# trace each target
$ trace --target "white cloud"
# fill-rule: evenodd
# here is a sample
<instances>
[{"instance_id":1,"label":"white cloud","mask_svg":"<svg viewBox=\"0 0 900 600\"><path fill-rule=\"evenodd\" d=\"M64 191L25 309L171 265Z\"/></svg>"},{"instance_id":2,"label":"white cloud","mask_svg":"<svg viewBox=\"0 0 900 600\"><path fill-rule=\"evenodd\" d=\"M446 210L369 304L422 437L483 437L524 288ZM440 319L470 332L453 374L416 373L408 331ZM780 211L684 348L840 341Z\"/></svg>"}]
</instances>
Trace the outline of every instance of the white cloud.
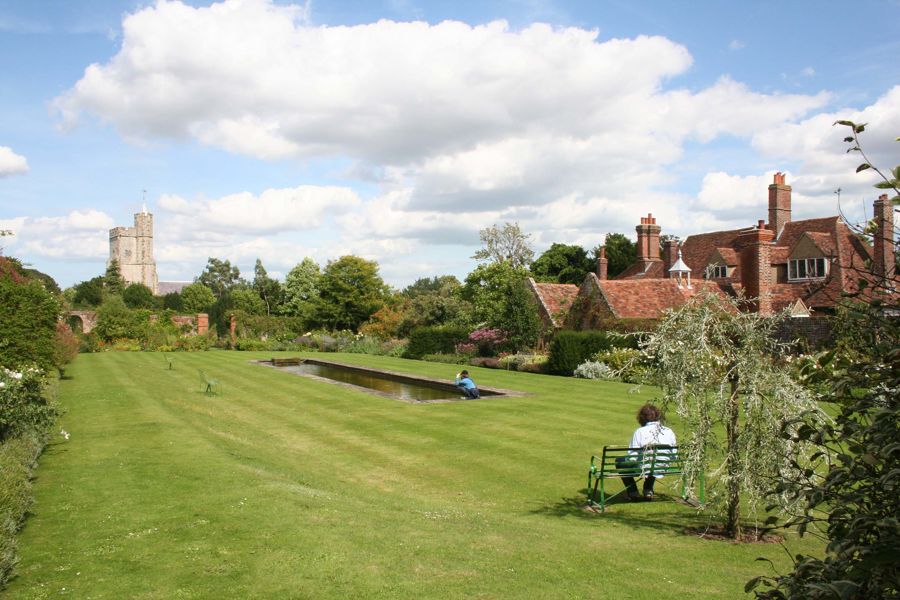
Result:
<instances>
[{"instance_id":1,"label":"white cloud","mask_svg":"<svg viewBox=\"0 0 900 600\"><path fill-rule=\"evenodd\" d=\"M4 244L15 250L17 255L29 255L66 261L104 258L108 257L108 229L114 226L112 218L103 212L92 209L81 211L75 210L64 216L52 217L35 217L23 216L0 221L0 229L8 229L14 231L14 236L3 239Z\"/></svg>"},{"instance_id":2,"label":"white cloud","mask_svg":"<svg viewBox=\"0 0 900 600\"><path fill-rule=\"evenodd\" d=\"M728 46L729 50L735 51L740 50L746 47L746 45L742 40L734 39L730 41Z\"/></svg>"},{"instance_id":3,"label":"white cloud","mask_svg":"<svg viewBox=\"0 0 900 600\"><path fill-rule=\"evenodd\" d=\"M330 186L299 186L295 188L268 189L257 196L248 192L232 194L217 199L190 201L176 195L162 195L158 203L159 207L172 215L170 221L177 221L186 229L197 233L246 234L273 233L313 229L319 227L327 216L340 215L358 206L361 202L356 193L349 188Z\"/></svg>"},{"instance_id":4,"label":"white cloud","mask_svg":"<svg viewBox=\"0 0 900 600\"><path fill-rule=\"evenodd\" d=\"M4 146L0 146L0 178L14 175L27 173L29 169L26 158L14 152L11 148Z\"/></svg>"},{"instance_id":5,"label":"white cloud","mask_svg":"<svg viewBox=\"0 0 900 600\"><path fill-rule=\"evenodd\" d=\"M684 235L701 230L745 226L764 216L772 171L790 169L797 213L834 214L832 201L824 211L814 206L850 173L833 120L858 117L896 135L900 92L894 91L861 112L809 116L832 99L826 91L815 95L758 92L726 76L700 89L679 88L676 79L690 69L693 59L686 48L661 36L603 40L597 31L535 24L516 31L501 21L481 25L380 22L346 27L314 26L308 23L308 7L280 6L266 0L230 0L197 9L177 1L162 0L125 18L120 51L106 63L90 65L75 86L54 101L64 123L72 126L86 115L98 117L132 140L176 139L191 140L264 160L338 157L351 163L345 172L358 179L365 172L382 188L365 200L347 188L303 187L252 194L239 193L212 200L166 195L158 200L158 257L172 266L202 255L249 259L255 251L267 262L303 258L291 246L324 260L350 251L383 261L390 272L432 260L419 256L429 245L475 247L479 228L517 219L540 245L563 240L595 245L607 231L633 233L638 217L652 210L666 232ZM722 138L738 145L752 139L754 155L745 172L732 173L718 164L693 165L684 155L687 144L710 145ZM705 177L699 195L671 191L685 170ZM728 48L740 50L745 43L733 39ZM873 152L881 152L881 141L873 141Z\"/></svg>"}]
</instances>

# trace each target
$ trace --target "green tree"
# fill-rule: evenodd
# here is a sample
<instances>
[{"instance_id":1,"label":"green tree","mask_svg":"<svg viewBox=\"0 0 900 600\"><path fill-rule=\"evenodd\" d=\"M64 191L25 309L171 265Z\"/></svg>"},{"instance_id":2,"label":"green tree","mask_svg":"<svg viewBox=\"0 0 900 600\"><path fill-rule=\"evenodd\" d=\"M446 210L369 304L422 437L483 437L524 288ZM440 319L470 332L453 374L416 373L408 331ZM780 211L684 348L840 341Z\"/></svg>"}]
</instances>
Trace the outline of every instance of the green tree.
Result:
<instances>
[{"instance_id":1,"label":"green tree","mask_svg":"<svg viewBox=\"0 0 900 600\"><path fill-rule=\"evenodd\" d=\"M459 288L461 284L455 276L451 275L428 277L417 279L414 283L404 288L401 294L408 298L413 299L419 296L436 293L446 295Z\"/></svg>"},{"instance_id":2,"label":"green tree","mask_svg":"<svg viewBox=\"0 0 900 600\"><path fill-rule=\"evenodd\" d=\"M121 295L124 291L126 284L121 275L119 264L117 260L113 258L108 265L105 273L103 277L103 288L107 293Z\"/></svg>"},{"instance_id":3,"label":"green tree","mask_svg":"<svg viewBox=\"0 0 900 600\"><path fill-rule=\"evenodd\" d=\"M103 303L103 292L104 276L98 276L89 280L81 282L72 287L74 290L73 303L76 307L96 307Z\"/></svg>"},{"instance_id":4,"label":"green tree","mask_svg":"<svg viewBox=\"0 0 900 600\"><path fill-rule=\"evenodd\" d=\"M524 234L517 223L507 223L501 227L493 226L480 231L480 237L483 247L472 256L475 260L497 263L507 262L514 268L525 268L533 261L534 253L530 246L530 234Z\"/></svg>"},{"instance_id":5,"label":"green tree","mask_svg":"<svg viewBox=\"0 0 900 600\"><path fill-rule=\"evenodd\" d=\"M522 279L512 279L507 282L504 300L496 320L489 325L502 330L506 333L507 344L512 351L518 352L533 347L539 337L541 329L541 323L533 297L526 285L526 280Z\"/></svg>"},{"instance_id":6,"label":"green tree","mask_svg":"<svg viewBox=\"0 0 900 600\"><path fill-rule=\"evenodd\" d=\"M555 243L531 264L531 272L536 280L544 282L558 283L581 284L587 274L593 270L594 262L581 246Z\"/></svg>"},{"instance_id":7,"label":"green tree","mask_svg":"<svg viewBox=\"0 0 900 600\"><path fill-rule=\"evenodd\" d=\"M122 296L125 303L129 308L153 308L157 306L156 298L148 287L140 283L133 283L125 288Z\"/></svg>"},{"instance_id":8,"label":"green tree","mask_svg":"<svg viewBox=\"0 0 900 600\"><path fill-rule=\"evenodd\" d=\"M171 292L164 295L162 299L162 304L163 308L178 312L184 310L184 306L180 292Z\"/></svg>"},{"instance_id":9,"label":"green tree","mask_svg":"<svg viewBox=\"0 0 900 600\"><path fill-rule=\"evenodd\" d=\"M252 315L264 315L268 314L267 306L255 290L247 287L236 287L226 295L230 300L227 307L240 310Z\"/></svg>"},{"instance_id":10,"label":"green tree","mask_svg":"<svg viewBox=\"0 0 900 600\"><path fill-rule=\"evenodd\" d=\"M385 303L386 287L378 273L378 266L376 262L349 255L328 263L320 280L319 296L316 306L316 316L321 323L330 328L357 330L359 326L370 318Z\"/></svg>"},{"instance_id":11,"label":"green tree","mask_svg":"<svg viewBox=\"0 0 900 600\"><path fill-rule=\"evenodd\" d=\"M270 315L278 309L283 300L283 292L281 284L276 280L269 277L260 259L257 257L254 270L254 278L252 287L256 292L265 305L265 314Z\"/></svg>"},{"instance_id":12,"label":"green tree","mask_svg":"<svg viewBox=\"0 0 900 600\"><path fill-rule=\"evenodd\" d=\"M500 322L502 313L511 285L525 280L529 273L523 268L518 268L507 262L496 262L479 265L467 276L460 292L461 297L473 305L473 323L491 324Z\"/></svg>"},{"instance_id":13,"label":"green tree","mask_svg":"<svg viewBox=\"0 0 900 600\"><path fill-rule=\"evenodd\" d=\"M195 281L207 287L213 294L216 298L220 298L226 293L241 283L240 271L237 266L232 266L228 260L221 260L216 258L210 257L205 269Z\"/></svg>"},{"instance_id":14,"label":"green tree","mask_svg":"<svg viewBox=\"0 0 900 600\"><path fill-rule=\"evenodd\" d=\"M181 292L181 298L184 311L191 313L195 313L208 312L216 300L216 297L210 289L201 283L194 283L183 288Z\"/></svg>"},{"instance_id":15,"label":"green tree","mask_svg":"<svg viewBox=\"0 0 900 600\"><path fill-rule=\"evenodd\" d=\"M614 278L624 271L637 260L637 247L636 242L632 241L623 234L619 233L607 233L605 237L604 244L608 261L608 278ZM594 249L595 256L599 251L599 247Z\"/></svg>"},{"instance_id":16,"label":"green tree","mask_svg":"<svg viewBox=\"0 0 900 600\"><path fill-rule=\"evenodd\" d=\"M292 268L285 278L283 312L288 315L309 319L313 312L319 296L319 287L322 274L318 264L309 257L305 257L302 261Z\"/></svg>"},{"instance_id":17,"label":"green tree","mask_svg":"<svg viewBox=\"0 0 900 600\"><path fill-rule=\"evenodd\" d=\"M721 474L713 491L713 502L723 507L725 534L740 539L741 531L740 501L744 496L754 511L769 488L770 482L788 475L793 467L787 460L791 447L781 434L783 425L803 413L817 409L815 402L778 361L784 349L774 340L773 331L782 317L764 317L740 310L740 302L708 294L666 314L642 348L653 357L656 377L664 392L663 403L676 409L689 436L678 444L689 465L689 479L693 480L722 454L723 460L711 470Z\"/></svg>"}]
</instances>

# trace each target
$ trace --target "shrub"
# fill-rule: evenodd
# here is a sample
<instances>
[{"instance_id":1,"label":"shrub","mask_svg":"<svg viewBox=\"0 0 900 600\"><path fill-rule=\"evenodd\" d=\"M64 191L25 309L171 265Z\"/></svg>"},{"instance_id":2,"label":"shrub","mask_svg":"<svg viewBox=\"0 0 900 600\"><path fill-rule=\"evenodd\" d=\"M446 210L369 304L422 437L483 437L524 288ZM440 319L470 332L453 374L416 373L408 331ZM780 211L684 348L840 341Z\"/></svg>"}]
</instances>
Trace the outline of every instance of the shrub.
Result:
<instances>
[{"instance_id":1,"label":"shrub","mask_svg":"<svg viewBox=\"0 0 900 600\"><path fill-rule=\"evenodd\" d=\"M602 380L616 380L616 371L605 363L597 361L587 361L578 365L574 371L574 377L579 378Z\"/></svg>"},{"instance_id":2,"label":"shrub","mask_svg":"<svg viewBox=\"0 0 900 600\"><path fill-rule=\"evenodd\" d=\"M484 357L489 357L496 356L498 349L508 341L506 332L500 329L494 328L484 328L473 331L468 337L469 342L475 344L477 348L478 355Z\"/></svg>"},{"instance_id":3,"label":"shrub","mask_svg":"<svg viewBox=\"0 0 900 600\"><path fill-rule=\"evenodd\" d=\"M636 347L636 340L631 337L626 337L601 331L560 331L554 337L551 343L547 369L549 373L557 375L572 375L576 367L587 360L597 352L607 351L614 348Z\"/></svg>"},{"instance_id":4,"label":"shrub","mask_svg":"<svg viewBox=\"0 0 900 600\"><path fill-rule=\"evenodd\" d=\"M463 327L443 326L439 327L429 326L416 328L411 332L408 345L404 357L416 359L421 358L427 354L453 354L458 343L468 341L468 329Z\"/></svg>"},{"instance_id":5,"label":"shrub","mask_svg":"<svg viewBox=\"0 0 900 600\"><path fill-rule=\"evenodd\" d=\"M526 367L530 365L536 365L540 368L529 372L540 372L542 367L547 361L547 355L539 354L527 354L521 353L502 357L500 360L501 366L509 370L526 371Z\"/></svg>"},{"instance_id":6,"label":"shrub","mask_svg":"<svg viewBox=\"0 0 900 600\"><path fill-rule=\"evenodd\" d=\"M0 348L0 365L14 367L26 364L35 363L45 370L55 367L55 348L56 326L59 309L58 303L51 293L38 281L17 281L11 276L0 276Z\"/></svg>"},{"instance_id":7,"label":"shrub","mask_svg":"<svg viewBox=\"0 0 900 600\"><path fill-rule=\"evenodd\" d=\"M8 580L17 561L16 554L16 535L33 500L31 489L32 471L36 465L36 461L44 446L44 436L33 433L9 438L0 443L0 590Z\"/></svg>"},{"instance_id":8,"label":"shrub","mask_svg":"<svg viewBox=\"0 0 900 600\"><path fill-rule=\"evenodd\" d=\"M617 348L596 353L592 356L593 361L602 362L609 366L621 380L627 383L650 383L652 379L652 373L648 359L638 349L628 348Z\"/></svg>"},{"instance_id":9,"label":"shrub","mask_svg":"<svg viewBox=\"0 0 900 600\"><path fill-rule=\"evenodd\" d=\"M42 431L51 425L56 415L55 403L49 401L44 394L44 380L43 373L39 368L32 366L14 370L0 367L0 440L15 435Z\"/></svg>"},{"instance_id":10,"label":"shrub","mask_svg":"<svg viewBox=\"0 0 900 600\"><path fill-rule=\"evenodd\" d=\"M143 338L146 331L146 326L149 321L149 311L133 311L127 307L121 297L112 294L106 299L97 312L97 324L94 330L102 340L107 341L124 338L138 339Z\"/></svg>"},{"instance_id":11,"label":"shrub","mask_svg":"<svg viewBox=\"0 0 900 600\"><path fill-rule=\"evenodd\" d=\"M54 364L62 374L65 366L76 358L79 351L80 342L67 323L63 321L57 321L54 344Z\"/></svg>"},{"instance_id":12,"label":"shrub","mask_svg":"<svg viewBox=\"0 0 900 600\"><path fill-rule=\"evenodd\" d=\"M235 335L240 338L273 339L283 342L288 342L294 339L304 331L303 319L296 317L253 315L237 310L232 312L236 321Z\"/></svg>"}]
</instances>

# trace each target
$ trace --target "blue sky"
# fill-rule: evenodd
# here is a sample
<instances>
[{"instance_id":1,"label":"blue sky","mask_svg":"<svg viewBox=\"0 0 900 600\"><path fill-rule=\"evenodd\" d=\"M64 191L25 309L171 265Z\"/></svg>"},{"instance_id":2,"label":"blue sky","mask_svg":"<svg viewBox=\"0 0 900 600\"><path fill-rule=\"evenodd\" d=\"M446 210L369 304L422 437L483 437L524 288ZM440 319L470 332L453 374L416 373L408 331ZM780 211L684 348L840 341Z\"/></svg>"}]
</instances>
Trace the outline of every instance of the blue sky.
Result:
<instances>
[{"instance_id":1,"label":"blue sky","mask_svg":"<svg viewBox=\"0 0 900 600\"><path fill-rule=\"evenodd\" d=\"M211 256L231 259L247 274L258 256L272 273L281 276L306 255L323 264L347 252L378 260L385 280L399 288L422 276L469 273L482 227L517 220L540 252L554 242L596 246L608 231L632 234L640 216L652 211L665 233L679 234L747 226L766 216L766 187L775 171L785 171L794 189L794 218L837 214L836 189L841 188L841 208L851 220L863 219L875 196L871 173L853 174L858 157L845 155L837 117L869 122L864 141L876 161L891 167L900 162L894 137L900 136L899 1L740 2L362 1L293 3L252 0L136 2L129 0L0 0L0 227L16 234L1 241L5 251L49 273L65 287L103 272L108 251L107 228L129 223L144 201L155 216L157 261L160 280L191 280Z\"/></svg>"}]
</instances>

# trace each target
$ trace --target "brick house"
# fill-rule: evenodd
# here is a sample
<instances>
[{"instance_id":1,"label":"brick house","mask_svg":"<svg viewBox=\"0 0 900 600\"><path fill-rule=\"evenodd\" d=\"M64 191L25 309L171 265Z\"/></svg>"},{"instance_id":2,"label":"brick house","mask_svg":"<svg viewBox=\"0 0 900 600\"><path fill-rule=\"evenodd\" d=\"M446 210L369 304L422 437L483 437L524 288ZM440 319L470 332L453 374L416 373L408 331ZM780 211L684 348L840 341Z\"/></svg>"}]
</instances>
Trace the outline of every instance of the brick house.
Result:
<instances>
[{"instance_id":1,"label":"brick house","mask_svg":"<svg viewBox=\"0 0 900 600\"><path fill-rule=\"evenodd\" d=\"M607 278L607 260L601 247L596 273L590 273L581 285L529 283L537 301L539 313L546 328L597 329L609 327L613 322L659 318L664 310L682 305L697 294L708 293L749 298L746 309L763 314L771 314L789 308L792 316L826 315L832 312L842 293L859 291L860 277L890 289L900 288L895 267L893 205L885 194L874 202L875 223L874 246L863 240L838 216L792 221L791 216L791 186L787 185L783 174L777 172L769 189L768 223L762 220L748 228L691 235L680 244L674 240L659 244L661 228L651 213L637 225L637 260L615 279Z\"/></svg>"}]
</instances>

